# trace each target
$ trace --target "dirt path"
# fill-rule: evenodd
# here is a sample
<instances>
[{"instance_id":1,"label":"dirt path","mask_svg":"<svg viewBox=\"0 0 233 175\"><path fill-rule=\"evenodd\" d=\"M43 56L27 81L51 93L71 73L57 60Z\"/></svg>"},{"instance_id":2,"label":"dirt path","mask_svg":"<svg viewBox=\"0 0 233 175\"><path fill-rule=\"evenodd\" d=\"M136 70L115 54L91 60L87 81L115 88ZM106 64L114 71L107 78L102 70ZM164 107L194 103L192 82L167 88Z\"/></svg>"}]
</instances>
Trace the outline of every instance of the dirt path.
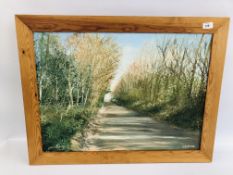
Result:
<instances>
[{"instance_id":1,"label":"dirt path","mask_svg":"<svg viewBox=\"0 0 233 175\"><path fill-rule=\"evenodd\" d=\"M99 112L95 125L87 135L84 150L103 150L101 151L108 150L156 150L179 149L194 149L199 147L199 134L196 132L189 131L178 128L173 127L167 123L163 123L156 121L149 116L145 116L120 106L114 105L110 105L102 108Z\"/></svg>"}]
</instances>

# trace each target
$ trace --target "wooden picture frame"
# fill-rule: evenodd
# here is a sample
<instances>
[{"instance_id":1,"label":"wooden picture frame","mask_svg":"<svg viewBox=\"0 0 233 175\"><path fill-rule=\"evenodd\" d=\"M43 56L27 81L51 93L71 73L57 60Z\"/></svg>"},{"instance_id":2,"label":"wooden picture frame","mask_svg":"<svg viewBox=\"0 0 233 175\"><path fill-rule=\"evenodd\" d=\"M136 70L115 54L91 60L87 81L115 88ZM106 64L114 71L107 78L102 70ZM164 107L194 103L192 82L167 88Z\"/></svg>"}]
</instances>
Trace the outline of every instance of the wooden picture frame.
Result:
<instances>
[{"instance_id":1,"label":"wooden picture frame","mask_svg":"<svg viewBox=\"0 0 233 175\"><path fill-rule=\"evenodd\" d=\"M18 44L18 48L21 76L25 114L29 156L29 162L34 165L43 164L89 164L112 163L140 163L163 162L211 162L213 155L214 141L219 101L227 40L229 22L229 18L197 17L138 17L104 16L47 16L25 15L15 15ZM40 116L36 78L36 73L33 32L140 32L145 32L149 33L153 32L172 33L211 33L213 37L212 41L211 58L208 79L207 91L204 114L203 130L201 138L201 145L200 150L183 150L161 151L108 151L64 152L42 152L42 146L40 120ZM203 27L204 24L211 22L212 27Z\"/></svg>"}]
</instances>

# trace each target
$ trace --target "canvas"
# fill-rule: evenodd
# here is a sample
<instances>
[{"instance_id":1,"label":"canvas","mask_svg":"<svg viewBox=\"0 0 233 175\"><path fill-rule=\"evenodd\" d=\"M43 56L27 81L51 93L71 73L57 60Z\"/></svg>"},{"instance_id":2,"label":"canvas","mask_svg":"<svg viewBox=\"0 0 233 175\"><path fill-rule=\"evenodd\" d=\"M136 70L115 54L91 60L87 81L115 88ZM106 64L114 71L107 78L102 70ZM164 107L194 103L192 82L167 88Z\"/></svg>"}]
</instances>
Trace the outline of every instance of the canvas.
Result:
<instances>
[{"instance_id":1,"label":"canvas","mask_svg":"<svg viewBox=\"0 0 233 175\"><path fill-rule=\"evenodd\" d=\"M93 33L61 32L57 33L47 32L35 32L34 37L34 45L35 51L37 80L41 115L42 143L43 151L101 151L124 150L173 150L200 149L200 144L206 92L212 34L141 33Z\"/></svg>"},{"instance_id":2,"label":"canvas","mask_svg":"<svg viewBox=\"0 0 233 175\"><path fill-rule=\"evenodd\" d=\"M16 26L24 106L30 164L54 164L125 163L178 162L210 162L213 156L215 132L226 48L229 23L229 18L203 17L157 17L123 16L59 16L37 15L16 15Z\"/></svg>"}]
</instances>

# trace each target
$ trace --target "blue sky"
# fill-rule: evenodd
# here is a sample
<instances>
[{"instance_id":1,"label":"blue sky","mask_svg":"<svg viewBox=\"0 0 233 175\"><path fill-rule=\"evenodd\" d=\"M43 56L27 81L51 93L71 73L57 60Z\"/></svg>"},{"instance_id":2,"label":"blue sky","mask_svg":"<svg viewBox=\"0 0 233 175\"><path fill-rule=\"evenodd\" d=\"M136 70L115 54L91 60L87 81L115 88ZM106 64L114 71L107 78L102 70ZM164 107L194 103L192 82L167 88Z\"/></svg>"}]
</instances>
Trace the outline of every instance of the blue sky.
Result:
<instances>
[{"instance_id":1,"label":"blue sky","mask_svg":"<svg viewBox=\"0 0 233 175\"><path fill-rule=\"evenodd\" d=\"M122 56L121 56L119 64L114 77L112 81L111 82L110 88L113 89L117 84L121 78L121 77L128 68L134 61L139 53L140 53L141 49L145 43L152 42L161 42L165 39L171 39L175 38L179 40L179 41L184 40L188 47L189 47L189 43L193 42L193 41L197 41L197 42L193 44L198 44L201 34L184 34L164 33L99 33L100 35L105 36L111 36L119 45L122 49ZM62 43L63 43L73 34L71 33L59 32L61 33L53 33L60 36ZM206 34L205 37L206 41L210 41L211 39L211 34ZM38 38L39 33L35 33L34 35L35 39Z\"/></svg>"},{"instance_id":2,"label":"blue sky","mask_svg":"<svg viewBox=\"0 0 233 175\"><path fill-rule=\"evenodd\" d=\"M136 49L140 49L145 42L158 40L162 40L165 38L175 38L179 39L192 40L195 38L197 39L201 37L201 34L184 34L166 33L98 33L101 35L106 36L110 36L114 38L119 44L119 45L123 47L128 46L134 47ZM64 42L73 34L70 32L60 32L56 33L52 33L59 35L62 41L63 42ZM35 32L34 35L35 38L37 38L40 33L39 32ZM209 34L204 36L208 38L211 39L211 35Z\"/></svg>"}]
</instances>

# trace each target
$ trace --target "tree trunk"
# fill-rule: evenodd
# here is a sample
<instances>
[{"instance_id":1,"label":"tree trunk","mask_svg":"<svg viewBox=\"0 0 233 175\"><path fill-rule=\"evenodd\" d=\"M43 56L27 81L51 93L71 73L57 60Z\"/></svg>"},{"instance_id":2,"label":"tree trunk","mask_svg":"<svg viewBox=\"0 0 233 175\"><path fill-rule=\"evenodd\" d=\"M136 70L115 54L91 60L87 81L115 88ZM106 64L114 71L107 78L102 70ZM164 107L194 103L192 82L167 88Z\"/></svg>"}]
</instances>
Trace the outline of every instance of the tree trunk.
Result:
<instances>
[{"instance_id":1,"label":"tree trunk","mask_svg":"<svg viewBox=\"0 0 233 175\"><path fill-rule=\"evenodd\" d=\"M47 41L46 51L45 60L45 67L47 71L47 61L49 56L49 52L50 38L50 34L48 34Z\"/></svg>"},{"instance_id":2,"label":"tree trunk","mask_svg":"<svg viewBox=\"0 0 233 175\"><path fill-rule=\"evenodd\" d=\"M85 96L84 105L85 107L89 93L89 87L88 89Z\"/></svg>"},{"instance_id":3,"label":"tree trunk","mask_svg":"<svg viewBox=\"0 0 233 175\"><path fill-rule=\"evenodd\" d=\"M58 90L57 83L58 85L57 78L56 76L55 81L55 86L56 84L55 89L55 98L57 104L58 101Z\"/></svg>"},{"instance_id":4,"label":"tree trunk","mask_svg":"<svg viewBox=\"0 0 233 175\"><path fill-rule=\"evenodd\" d=\"M69 95L70 103L69 102L70 107L73 107L73 88L72 88L70 80L68 80L68 91Z\"/></svg>"},{"instance_id":5,"label":"tree trunk","mask_svg":"<svg viewBox=\"0 0 233 175\"><path fill-rule=\"evenodd\" d=\"M195 76L197 65L200 54L201 45L204 37L204 35L202 35L198 45L198 47L195 54L195 60L193 66L192 65L191 76L189 88L188 97L191 98L192 94L193 84Z\"/></svg>"},{"instance_id":6,"label":"tree trunk","mask_svg":"<svg viewBox=\"0 0 233 175\"><path fill-rule=\"evenodd\" d=\"M40 80L39 85L40 101L42 100L43 94L43 78L47 76L45 76L47 69L47 60L49 56L49 50L50 38L50 34L48 34L46 48L46 52L45 52L46 54L44 58L44 64L46 65L43 65L43 60L42 62L43 57L40 58ZM40 55L42 55L43 51L43 49L41 49L40 52L41 52ZM44 38L42 38L42 43L44 43ZM45 81L44 83L46 83Z\"/></svg>"},{"instance_id":7,"label":"tree trunk","mask_svg":"<svg viewBox=\"0 0 233 175\"><path fill-rule=\"evenodd\" d=\"M190 83L189 88L188 97L190 98L192 94L193 85L195 73L196 73L197 62L196 58L192 68L191 75Z\"/></svg>"},{"instance_id":8,"label":"tree trunk","mask_svg":"<svg viewBox=\"0 0 233 175\"><path fill-rule=\"evenodd\" d=\"M43 94L42 87L42 77L40 77L39 88L39 94L40 104L42 101L42 94L43 96L42 92Z\"/></svg>"},{"instance_id":9,"label":"tree trunk","mask_svg":"<svg viewBox=\"0 0 233 175\"><path fill-rule=\"evenodd\" d=\"M77 92L76 97L77 99L76 104L78 107L79 103L79 100L80 96L79 91L79 87L77 87Z\"/></svg>"}]
</instances>

